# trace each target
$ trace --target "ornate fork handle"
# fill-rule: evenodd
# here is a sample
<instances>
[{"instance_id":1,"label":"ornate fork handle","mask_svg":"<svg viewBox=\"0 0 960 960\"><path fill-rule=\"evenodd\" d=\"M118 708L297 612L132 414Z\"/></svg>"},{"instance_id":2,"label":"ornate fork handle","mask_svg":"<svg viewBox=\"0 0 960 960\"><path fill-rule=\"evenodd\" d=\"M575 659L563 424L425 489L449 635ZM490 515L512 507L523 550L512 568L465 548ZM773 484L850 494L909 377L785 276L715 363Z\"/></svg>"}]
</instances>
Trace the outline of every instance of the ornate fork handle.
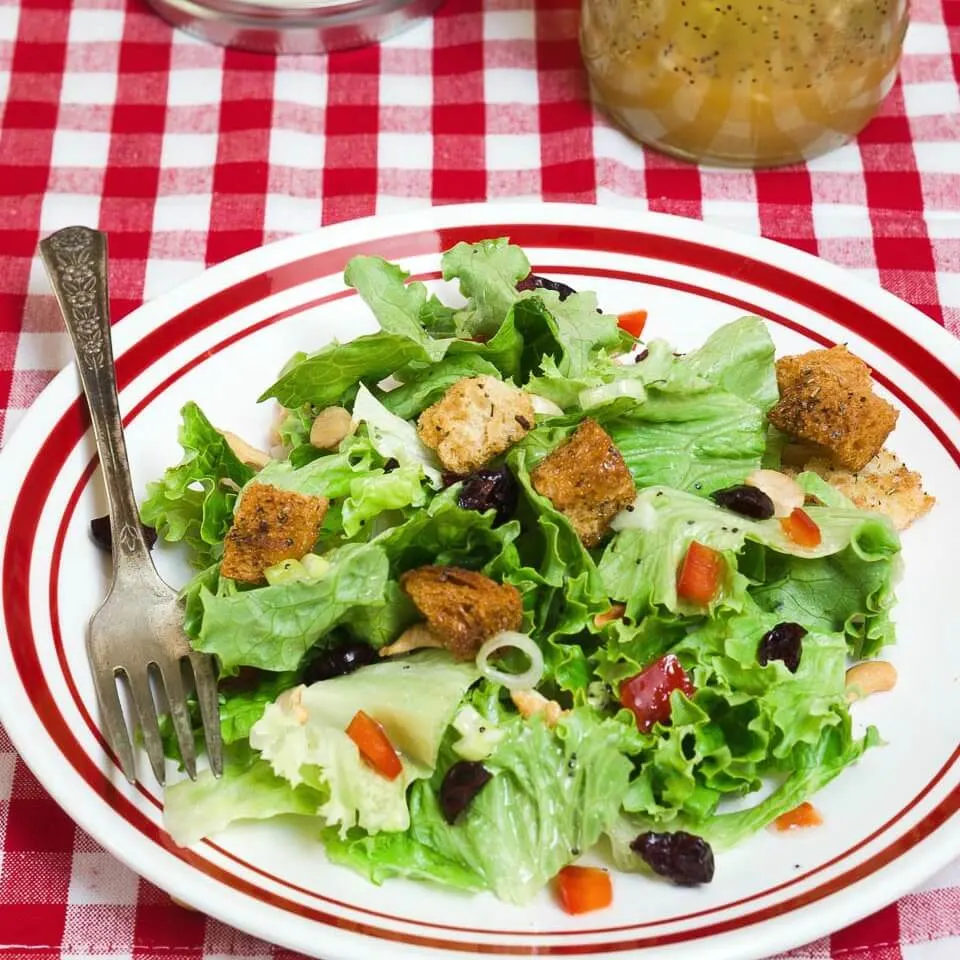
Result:
<instances>
[{"instance_id":1,"label":"ornate fork handle","mask_svg":"<svg viewBox=\"0 0 960 960\"><path fill-rule=\"evenodd\" d=\"M61 230L40 242L40 252L74 345L81 382L88 404L108 497L113 535L114 577L155 572L141 529L137 504L134 496L120 414L110 332L106 238L102 232L80 226L72 226Z\"/></svg>"}]
</instances>

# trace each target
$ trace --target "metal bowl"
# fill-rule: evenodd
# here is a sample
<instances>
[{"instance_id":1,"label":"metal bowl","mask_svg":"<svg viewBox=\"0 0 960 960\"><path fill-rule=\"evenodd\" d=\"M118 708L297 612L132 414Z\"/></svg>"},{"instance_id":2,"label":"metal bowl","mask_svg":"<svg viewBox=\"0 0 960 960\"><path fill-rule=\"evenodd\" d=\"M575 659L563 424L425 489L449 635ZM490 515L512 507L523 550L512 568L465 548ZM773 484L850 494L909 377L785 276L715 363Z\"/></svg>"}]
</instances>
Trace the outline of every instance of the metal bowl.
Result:
<instances>
[{"instance_id":1,"label":"metal bowl","mask_svg":"<svg viewBox=\"0 0 960 960\"><path fill-rule=\"evenodd\" d=\"M317 54L375 43L408 29L434 12L442 0L336 0L332 2L284 0L276 4L243 0L146 0L160 15L175 26L215 44L274 54Z\"/></svg>"}]
</instances>

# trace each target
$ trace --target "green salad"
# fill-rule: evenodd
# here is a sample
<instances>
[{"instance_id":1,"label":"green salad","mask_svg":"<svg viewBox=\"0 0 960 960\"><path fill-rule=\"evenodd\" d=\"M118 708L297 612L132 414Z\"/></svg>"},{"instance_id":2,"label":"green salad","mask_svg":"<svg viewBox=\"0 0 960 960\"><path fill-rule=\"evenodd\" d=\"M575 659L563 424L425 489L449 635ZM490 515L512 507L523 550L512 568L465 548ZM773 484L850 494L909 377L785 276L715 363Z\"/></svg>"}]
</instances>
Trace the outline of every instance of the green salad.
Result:
<instances>
[{"instance_id":1,"label":"green salad","mask_svg":"<svg viewBox=\"0 0 960 960\"><path fill-rule=\"evenodd\" d=\"M275 435L262 453L217 430L195 403L182 410L182 461L149 486L141 517L166 541L183 543L197 572L183 591L186 631L194 647L218 658L225 773L180 781L165 791L165 824L176 842L187 845L239 821L296 814L314 823L318 853L377 882L403 876L524 904L560 875L562 905L575 912L608 903L590 867L575 876L567 869L583 856L617 870L690 885L713 879L715 856L800 805L880 740L875 729L854 737L844 680L849 661L873 657L895 638L890 616L900 543L886 518L860 510L812 472L789 478L778 472L783 438L767 419L778 400L774 347L763 320L748 316L719 328L698 349L681 355L661 339L642 343L588 293L533 276L525 252L502 238L458 245L442 255L443 278L459 281L460 305L445 304L396 265L368 255L351 259L344 276L379 321L379 332L293 356L259 399L278 406ZM169 757L179 757L172 725L164 730Z\"/></svg>"}]
</instances>

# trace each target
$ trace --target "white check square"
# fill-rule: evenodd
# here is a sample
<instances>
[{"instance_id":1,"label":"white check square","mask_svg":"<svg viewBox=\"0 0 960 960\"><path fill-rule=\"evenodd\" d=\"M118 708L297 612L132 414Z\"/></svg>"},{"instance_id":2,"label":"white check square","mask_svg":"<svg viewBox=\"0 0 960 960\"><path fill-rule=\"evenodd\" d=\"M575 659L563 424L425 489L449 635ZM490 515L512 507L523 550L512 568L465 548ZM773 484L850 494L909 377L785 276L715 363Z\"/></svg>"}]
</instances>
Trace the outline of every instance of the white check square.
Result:
<instances>
[{"instance_id":1,"label":"white check square","mask_svg":"<svg viewBox=\"0 0 960 960\"><path fill-rule=\"evenodd\" d=\"M67 193L55 193L47 192L44 196L41 209L40 233L44 234L51 233L64 227L77 224L95 227L99 221L101 199L99 195L87 195Z\"/></svg>"},{"instance_id":2,"label":"white check square","mask_svg":"<svg viewBox=\"0 0 960 960\"><path fill-rule=\"evenodd\" d=\"M113 72L78 72L68 71L64 76L60 97L61 103L83 105L111 105L116 101L117 83L117 74Z\"/></svg>"},{"instance_id":3,"label":"white check square","mask_svg":"<svg viewBox=\"0 0 960 960\"><path fill-rule=\"evenodd\" d=\"M133 906L137 903L138 884L135 876L111 855L104 852L75 852L73 856L68 903L76 905L85 904L104 904L126 906Z\"/></svg>"},{"instance_id":4,"label":"white check square","mask_svg":"<svg viewBox=\"0 0 960 960\"><path fill-rule=\"evenodd\" d=\"M484 41L503 40L513 41L533 38L535 34L535 12L533 8L524 10L494 10L486 14L483 21L484 35Z\"/></svg>"},{"instance_id":5,"label":"white check square","mask_svg":"<svg viewBox=\"0 0 960 960\"><path fill-rule=\"evenodd\" d=\"M305 132L294 130L274 128L270 134L269 153L270 163L275 166L282 166L300 169L318 170L323 168L325 148L325 138L323 134Z\"/></svg>"},{"instance_id":6,"label":"white check square","mask_svg":"<svg viewBox=\"0 0 960 960\"><path fill-rule=\"evenodd\" d=\"M9 5L0 6L0 41L12 41L17 37L20 3L16 3Z\"/></svg>"},{"instance_id":7,"label":"white check square","mask_svg":"<svg viewBox=\"0 0 960 960\"><path fill-rule=\"evenodd\" d=\"M167 101L170 106L190 106L219 104L222 96L222 72L216 69L179 69L170 72L168 84Z\"/></svg>"},{"instance_id":8,"label":"white check square","mask_svg":"<svg viewBox=\"0 0 960 960\"><path fill-rule=\"evenodd\" d=\"M530 134L489 134L485 137L486 165L488 170L518 170L541 169L540 136L534 132Z\"/></svg>"},{"instance_id":9,"label":"white check square","mask_svg":"<svg viewBox=\"0 0 960 960\"><path fill-rule=\"evenodd\" d=\"M539 89L536 71L508 68L490 68L484 72L484 91L486 102L493 104L539 104Z\"/></svg>"},{"instance_id":10,"label":"white check square","mask_svg":"<svg viewBox=\"0 0 960 960\"><path fill-rule=\"evenodd\" d=\"M431 134L380 133L378 140L378 166L382 168L412 170L431 170L433 163L433 154L434 142Z\"/></svg>"},{"instance_id":11,"label":"white check square","mask_svg":"<svg viewBox=\"0 0 960 960\"><path fill-rule=\"evenodd\" d=\"M316 107L324 107L327 101L328 81L325 65L320 71L283 70L279 68L274 79L274 97L276 101Z\"/></svg>"},{"instance_id":12,"label":"white check square","mask_svg":"<svg viewBox=\"0 0 960 960\"><path fill-rule=\"evenodd\" d=\"M381 106L404 106L427 107L433 103L433 85L431 79L427 77L415 75L381 73L379 87L379 101Z\"/></svg>"},{"instance_id":13,"label":"white check square","mask_svg":"<svg viewBox=\"0 0 960 960\"><path fill-rule=\"evenodd\" d=\"M109 153L110 135L106 132L85 131L58 129L54 134L51 165L55 167L71 167L102 168L106 167Z\"/></svg>"},{"instance_id":14,"label":"white check square","mask_svg":"<svg viewBox=\"0 0 960 960\"><path fill-rule=\"evenodd\" d=\"M322 200L317 197L297 197L272 193L267 195L265 207L265 229L269 232L277 232L285 235L308 232L319 228L322 222Z\"/></svg>"},{"instance_id":15,"label":"white check square","mask_svg":"<svg viewBox=\"0 0 960 960\"><path fill-rule=\"evenodd\" d=\"M174 288L180 284L195 277L203 271L204 265L201 261L167 260L152 257L148 260L145 274L143 298L146 300L154 298Z\"/></svg>"},{"instance_id":16,"label":"white check square","mask_svg":"<svg viewBox=\"0 0 960 960\"><path fill-rule=\"evenodd\" d=\"M68 33L68 43L72 44L94 42L119 42L123 36L124 16L122 10L74 8L70 14Z\"/></svg>"},{"instance_id":17,"label":"white check square","mask_svg":"<svg viewBox=\"0 0 960 960\"><path fill-rule=\"evenodd\" d=\"M217 135L213 133L172 133L168 132L163 135L161 153L161 168L186 168L211 167L215 164L217 149Z\"/></svg>"},{"instance_id":18,"label":"white check square","mask_svg":"<svg viewBox=\"0 0 960 960\"><path fill-rule=\"evenodd\" d=\"M914 142L913 146L918 168L921 174L928 173L945 173L960 176L960 143L947 141L937 142ZM960 188L958 188L958 199L960 199Z\"/></svg>"},{"instance_id":19,"label":"white check square","mask_svg":"<svg viewBox=\"0 0 960 960\"><path fill-rule=\"evenodd\" d=\"M904 84L903 92L907 116L912 117L944 115L955 115L960 112L960 89L954 82L931 82L927 83Z\"/></svg>"},{"instance_id":20,"label":"white check square","mask_svg":"<svg viewBox=\"0 0 960 960\"><path fill-rule=\"evenodd\" d=\"M950 42L948 30L943 24L911 22L904 41L904 53L907 57L911 55L950 54Z\"/></svg>"},{"instance_id":21,"label":"white check square","mask_svg":"<svg viewBox=\"0 0 960 960\"><path fill-rule=\"evenodd\" d=\"M162 195L157 197L154 209L153 230L157 232L162 231L185 231L190 230L206 232L209 227L211 204L211 196L207 194L197 194L193 195Z\"/></svg>"}]
</instances>

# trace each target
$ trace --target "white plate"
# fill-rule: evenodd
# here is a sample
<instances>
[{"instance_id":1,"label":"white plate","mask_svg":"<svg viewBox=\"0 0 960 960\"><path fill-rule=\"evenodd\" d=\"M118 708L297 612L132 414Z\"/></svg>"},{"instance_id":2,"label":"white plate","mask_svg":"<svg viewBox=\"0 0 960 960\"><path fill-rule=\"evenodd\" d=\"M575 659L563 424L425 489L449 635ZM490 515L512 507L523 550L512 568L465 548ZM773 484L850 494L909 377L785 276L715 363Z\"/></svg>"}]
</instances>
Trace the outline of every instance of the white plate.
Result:
<instances>
[{"instance_id":1,"label":"white plate","mask_svg":"<svg viewBox=\"0 0 960 960\"><path fill-rule=\"evenodd\" d=\"M901 676L895 691L856 706L857 722L876 722L889 742L828 786L816 800L825 825L786 836L766 830L742 847L719 857L715 882L702 890L679 889L635 876L616 876L615 906L604 912L570 918L546 894L527 910L398 880L378 889L346 870L329 866L312 836L288 824L242 826L184 852L163 835L159 794L148 774L137 788L128 786L103 748L84 651L85 625L106 590L107 565L87 537L88 522L105 508L75 371L62 372L37 401L0 458L4 641L0 646L0 715L17 748L45 787L83 828L140 874L199 909L259 937L330 960L423 956L441 952L509 955L562 954L746 960L805 942L878 909L960 854L958 736L960 717L956 550L960 537L960 344L914 309L818 260L766 241L722 232L688 220L575 206L474 206L349 223L257 250L225 263L122 320L114 335L134 478L140 488L181 456L175 439L180 405L195 398L215 423L255 442L265 438L271 411L254 400L290 353L374 329L372 318L340 277L348 257L362 250L399 260L414 273L436 278L438 252L457 241L507 235L525 248L536 270L597 291L606 311L650 310L648 334L669 336L681 349L697 344L716 326L750 311L765 317L781 352L844 341L874 368L882 390L902 411L891 446L924 477L939 505L904 537L906 572L896 613L901 642L889 653ZM175 552L159 552L167 576L181 583L187 572Z\"/></svg>"}]
</instances>

